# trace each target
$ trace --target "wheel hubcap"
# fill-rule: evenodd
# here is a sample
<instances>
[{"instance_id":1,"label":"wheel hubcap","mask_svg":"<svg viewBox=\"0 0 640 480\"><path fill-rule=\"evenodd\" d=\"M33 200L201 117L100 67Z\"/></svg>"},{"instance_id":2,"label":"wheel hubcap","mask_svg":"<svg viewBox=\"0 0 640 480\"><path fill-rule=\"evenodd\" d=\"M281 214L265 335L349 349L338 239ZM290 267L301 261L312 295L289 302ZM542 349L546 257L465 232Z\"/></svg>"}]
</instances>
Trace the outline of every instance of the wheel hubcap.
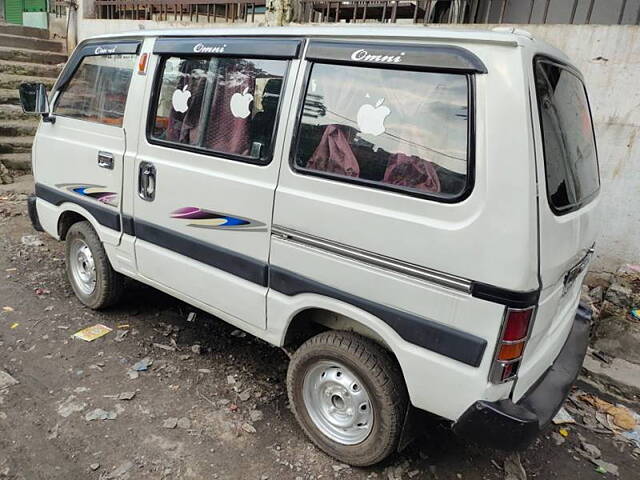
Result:
<instances>
[{"instance_id":1,"label":"wheel hubcap","mask_svg":"<svg viewBox=\"0 0 640 480\"><path fill-rule=\"evenodd\" d=\"M96 272L95 265L92 253L88 245L82 239L74 239L71 244L69 260L74 283L84 294L89 295L95 290L96 284Z\"/></svg>"},{"instance_id":2,"label":"wheel hubcap","mask_svg":"<svg viewBox=\"0 0 640 480\"><path fill-rule=\"evenodd\" d=\"M373 427L373 413L369 395L360 379L350 370L340 363L332 361L320 361L312 366L306 373L303 384L303 400L308 413L315 426L325 435L336 442L346 445L352 445L360 443L368 437Z\"/></svg>"}]
</instances>

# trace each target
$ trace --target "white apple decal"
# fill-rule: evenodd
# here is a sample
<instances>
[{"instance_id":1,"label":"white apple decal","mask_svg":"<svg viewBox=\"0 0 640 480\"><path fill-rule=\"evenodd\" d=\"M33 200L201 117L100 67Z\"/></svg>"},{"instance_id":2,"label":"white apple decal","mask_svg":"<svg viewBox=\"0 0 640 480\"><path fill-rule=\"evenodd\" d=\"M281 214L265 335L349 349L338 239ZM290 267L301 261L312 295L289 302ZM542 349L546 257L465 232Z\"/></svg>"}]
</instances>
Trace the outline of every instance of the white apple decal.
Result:
<instances>
[{"instance_id":1,"label":"white apple decal","mask_svg":"<svg viewBox=\"0 0 640 480\"><path fill-rule=\"evenodd\" d=\"M188 101L191 96L191 92L187 90L188 85L185 84L182 90L178 89L174 91L172 98L172 105L174 110L180 113L185 113L188 109Z\"/></svg>"},{"instance_id":2,"label":"white apple decal","mask_svg":"<svg viewBox=\"0 0 640 480\"><path fill-rule=\"evenodd\" d=\"M358 127L362 133L369 134L376 136L385 132L384 121L391 111L387 106L382 105L384 98L377 100L375 107L370 104L363 104L359 109L357 115L357 123Z\"/></svg>"},{"instance_id":3,"label":"white apple decal","mask_svg":"<svg viewBox=\"0 0 640 480\"><path fill-rule=\"evenodd\" d=\"M233 115L237 118L245 118L249 116L250 112L249 104L250 105L254 98L252 94L248 93L248 87L241 93L234 93L231 98L230 103L230 108Z\"/></svg>"}]
</instances>

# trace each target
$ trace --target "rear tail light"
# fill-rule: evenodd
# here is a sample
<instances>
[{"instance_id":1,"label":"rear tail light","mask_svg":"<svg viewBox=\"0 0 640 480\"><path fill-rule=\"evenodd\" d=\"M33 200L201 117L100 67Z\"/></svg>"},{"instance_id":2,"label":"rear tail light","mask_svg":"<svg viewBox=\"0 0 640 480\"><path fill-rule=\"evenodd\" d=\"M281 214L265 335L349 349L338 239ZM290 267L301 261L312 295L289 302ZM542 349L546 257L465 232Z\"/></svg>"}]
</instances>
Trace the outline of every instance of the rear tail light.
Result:
<instances>
[{"instance_id":1,"label":"rear tail light","mask_svg":"<svg viewBox=\"0 0 640 480\"><path fill-rule=\"evenodd\" d=\"M495 383L501 383L512 379L516 377L525 348L532 322L533 314L536 307L530 307L526 309L517 309L507 308L504 319L503 325L496 349L494 364L492 368L491 381Z\"/></svg>"}]
</instances>

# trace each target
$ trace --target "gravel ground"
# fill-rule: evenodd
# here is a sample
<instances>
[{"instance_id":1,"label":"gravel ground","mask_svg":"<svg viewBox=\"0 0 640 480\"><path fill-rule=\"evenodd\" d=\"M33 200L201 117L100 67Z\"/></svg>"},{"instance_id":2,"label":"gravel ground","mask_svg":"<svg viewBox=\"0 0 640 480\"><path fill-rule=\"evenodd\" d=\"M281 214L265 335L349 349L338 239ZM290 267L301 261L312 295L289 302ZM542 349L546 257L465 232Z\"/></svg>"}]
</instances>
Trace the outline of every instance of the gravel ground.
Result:
<instances>
[{"instance_id":1,"label":"gravel ground","mask_svg":"<svg viewBox=\"0 0 640 480\"><path fill-rule=\"evenodd\" d=\"M165 294L131 281L124 300L118 307L100 313L86 309L75 299L65 277L62 245L44 234L36 235L43 245L25 246L22 237L35 234L26 215L25 196L11 190L28 190L30 179L25 177L21 185L0 189L0 368L20 383L0 389L0 479L247 479L266 480L338 478L361 479L506 479L507 454L468 444L455 437L444 422L424 420L419 429L425 433L404 451L380 466L355 470L333 460L314 448L301 432L287 406L285 379L288 359L285 353ZM557 427L549 428L520 458L528 479L615 478L611 473L602 474L576 449L582 439L598 447L603 459L618 466L620 479L637 479L640 462L629 445L573 425L561 446ZM114 330L91 343L71 338L72 333L100 322ZM132 366L147 357L153 361L146 371L132 372ZM516 469L512 480L522 480L522 472ZM116 418L87 420L96 414ZM191 312L196 312L194 321L187 320Z\"/></svg>"}]
</instances>

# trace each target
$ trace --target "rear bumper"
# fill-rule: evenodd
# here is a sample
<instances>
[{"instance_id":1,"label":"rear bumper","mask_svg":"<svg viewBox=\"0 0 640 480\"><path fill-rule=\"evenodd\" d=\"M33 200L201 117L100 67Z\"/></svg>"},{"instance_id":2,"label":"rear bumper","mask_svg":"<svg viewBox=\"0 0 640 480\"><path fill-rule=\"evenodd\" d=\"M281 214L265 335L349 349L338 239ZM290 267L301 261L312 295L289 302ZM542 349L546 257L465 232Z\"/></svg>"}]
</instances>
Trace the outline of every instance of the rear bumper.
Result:
<instances>
[{"instance_id":1,"label":"rear bumper","mask_svg":"<svg viewBox=\"0 0 640 480\"><path fill-rule=\"evenodd\" d=\"M37 231L42 232L44 231L40 223L37 211L36 205L37 197L33 194L29 195L27 200L28 214L32 224L33 228Z\"/></svg>"},{"instance_id":2,"label":"rear bumper","mask_svg":"<svg viewBox=\"0 0 640 480\"><path fill-rule=\"evenodd\" d=\"M527 447L535 438L543 428L547 426L562 405L579 373L588 346L592 312L586 305L580 304L576 313L574 324L561 352L542 378L516 403L507 399L494 402L478 401L463 414L453 426L454 432L464 438L496 448L507 450L519 450Z\"/></svg>"}]
</instances>

